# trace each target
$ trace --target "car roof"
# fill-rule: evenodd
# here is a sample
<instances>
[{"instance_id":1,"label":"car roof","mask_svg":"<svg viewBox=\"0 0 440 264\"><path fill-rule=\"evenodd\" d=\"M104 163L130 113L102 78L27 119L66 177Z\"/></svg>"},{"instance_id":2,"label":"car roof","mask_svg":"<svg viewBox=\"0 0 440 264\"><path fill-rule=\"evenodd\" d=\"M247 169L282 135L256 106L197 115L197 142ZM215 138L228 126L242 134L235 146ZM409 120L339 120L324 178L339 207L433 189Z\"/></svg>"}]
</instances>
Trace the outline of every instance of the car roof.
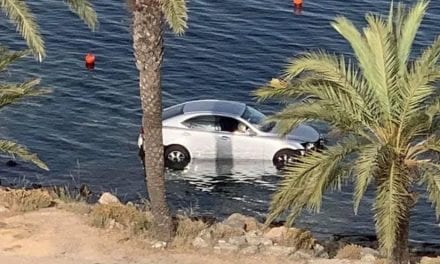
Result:
<instances>
[{"instance_id":1,"label":"car roof","mask_svg":"<svg viewBox=\"0 0 440 264\"><path fill-rule=\"evenodd\" d=\"M227 114L235 116L241 116L244 112L246 108L246 104L238 102L233 101L219 100L198 100L196 101L190 101L183 104L183 113L188 114L192 113L207 112L217 114Z\"/></svg>"}]
</instances>

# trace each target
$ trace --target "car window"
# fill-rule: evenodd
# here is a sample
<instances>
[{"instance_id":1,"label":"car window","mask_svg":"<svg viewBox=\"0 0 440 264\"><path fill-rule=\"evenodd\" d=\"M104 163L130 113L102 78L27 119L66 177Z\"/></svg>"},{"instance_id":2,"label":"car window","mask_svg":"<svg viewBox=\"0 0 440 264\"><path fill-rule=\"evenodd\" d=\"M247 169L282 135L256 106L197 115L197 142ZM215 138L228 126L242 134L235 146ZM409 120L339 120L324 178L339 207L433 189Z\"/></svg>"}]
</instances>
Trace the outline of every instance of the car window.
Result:
<instances>
[{"instance_id":1,"label":"car window","mask_svg":"<svg viewBox=\"0 0 440 264\"><path fill-rule=\"evenodd\" d=\"M214 116L199 116L197 117L191 118L183 122L183 126L184 125L189 128L193 129L197 129L209 131L218 131L219 129L216 121L216 117Z\"/></svg>"}]
</instances>

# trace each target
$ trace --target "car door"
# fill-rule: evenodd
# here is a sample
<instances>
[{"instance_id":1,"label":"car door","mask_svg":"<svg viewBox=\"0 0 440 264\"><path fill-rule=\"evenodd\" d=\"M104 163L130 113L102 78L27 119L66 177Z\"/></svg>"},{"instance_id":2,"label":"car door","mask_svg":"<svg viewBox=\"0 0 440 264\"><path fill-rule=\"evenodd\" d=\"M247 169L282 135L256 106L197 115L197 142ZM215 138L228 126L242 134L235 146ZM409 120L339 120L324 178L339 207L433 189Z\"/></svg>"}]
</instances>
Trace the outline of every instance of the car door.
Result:
<instances>
[{"instance_id":1,"label":"car door","mask_svg":"<svg viewBox=\"0 0 440 264\"><path fill-rule=\"evenodd\" d=\"M255 132L251 130L247 125L236 119L231 117L219 117L219 122L221 130L217 139L220 143L218 144L219 152L225 158L239 159L246 160L258 159L262 159L263 157L264 146L262 144L261 139L257 136ZM239 129L240 127L244 127L243 130Z\"/></svg>"},{"instance_id":2,"label":"car door","mask_svg":"<svg viewBox=\"0 0 440 264\"><path fill-rule=\"evenodd\" d=\"M198 116L192 117L181 123L188 128L186 132L186 146L191 153L193 158L202 159L215 159L217 155L217 149L216 151L217 143L216 132L218 128L215 116L209 115L202 115Z\"/></svg>"}]
</instances>

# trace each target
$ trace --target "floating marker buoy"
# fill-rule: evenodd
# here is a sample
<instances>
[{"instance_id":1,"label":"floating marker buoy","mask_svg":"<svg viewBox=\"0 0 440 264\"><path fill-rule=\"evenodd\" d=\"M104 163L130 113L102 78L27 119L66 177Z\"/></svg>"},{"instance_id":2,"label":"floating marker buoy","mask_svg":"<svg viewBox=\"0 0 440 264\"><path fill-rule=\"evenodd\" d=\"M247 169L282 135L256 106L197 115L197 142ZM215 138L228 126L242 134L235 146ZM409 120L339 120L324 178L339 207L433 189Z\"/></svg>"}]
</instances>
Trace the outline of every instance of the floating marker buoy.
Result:
<instances>
[{"instance_id":1,"label":"floating marker buoy","mask_svg":"<svg viewBox=\"0 0 440 264\"><path fill-rule=\"evenodd\" d=\"M95 61L96 58L95 57L92 53L87 53L84 58L85 62L85 64L86 68L90 70L94 69Z\"/></svg>"},{"instance_id":2,"label":"floating marker buoy","mask_svg":"<svg viewBox=\"0 0 440 264\"><path fill-rule=\"evenodd\" d=\"M303 2L303 0L292 0L293 2L294 8L300 8L298 9L302 8Z\"/></svg>"},{"instance_id":3,"label":"floating marker buoy","mask_svg":"<svg viewBox=\"0 0 440 264\"><path fill-rule=\"evenodd\" d=\"M91 53L87 53L85 57L85 60L86 64L94 64L95 62L95 56Z\"/></svg>"}]
</instances>

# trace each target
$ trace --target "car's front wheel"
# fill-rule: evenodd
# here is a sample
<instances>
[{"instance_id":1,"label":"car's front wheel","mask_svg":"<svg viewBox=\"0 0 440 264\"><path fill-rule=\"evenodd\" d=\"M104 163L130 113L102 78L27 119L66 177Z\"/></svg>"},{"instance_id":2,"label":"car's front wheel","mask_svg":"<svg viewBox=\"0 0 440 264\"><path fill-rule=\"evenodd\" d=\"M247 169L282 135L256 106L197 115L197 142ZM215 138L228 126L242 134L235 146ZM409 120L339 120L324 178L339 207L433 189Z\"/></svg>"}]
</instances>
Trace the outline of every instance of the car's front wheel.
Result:
<instances>
[{"instance_id":1,"label":"car's front wheel","mask_svg":"<svg viewBox=\"0 0 440 264\"><path fill-rule=\"evenodd\" d=\"M172 146L167 146L164 151L164 158L165 166L171 169L180 170L184 169L188 164L191 160L189 152L182 146L178 145L170 145Z\"/></svg>"},{"instance_id":2,"label":"car's front wheel","mask_svg":"<svg viewBox=\"0 0 440 264\"><path fill-rule=\"evenodd\" d=\"M279 151L275 154L273 158L273 162L274 166L278 169L282 169L283 168L287 165L296 162L298 157L301 156L301 152L298 150L284 149Z\"/></svg>"}]
</instances>

